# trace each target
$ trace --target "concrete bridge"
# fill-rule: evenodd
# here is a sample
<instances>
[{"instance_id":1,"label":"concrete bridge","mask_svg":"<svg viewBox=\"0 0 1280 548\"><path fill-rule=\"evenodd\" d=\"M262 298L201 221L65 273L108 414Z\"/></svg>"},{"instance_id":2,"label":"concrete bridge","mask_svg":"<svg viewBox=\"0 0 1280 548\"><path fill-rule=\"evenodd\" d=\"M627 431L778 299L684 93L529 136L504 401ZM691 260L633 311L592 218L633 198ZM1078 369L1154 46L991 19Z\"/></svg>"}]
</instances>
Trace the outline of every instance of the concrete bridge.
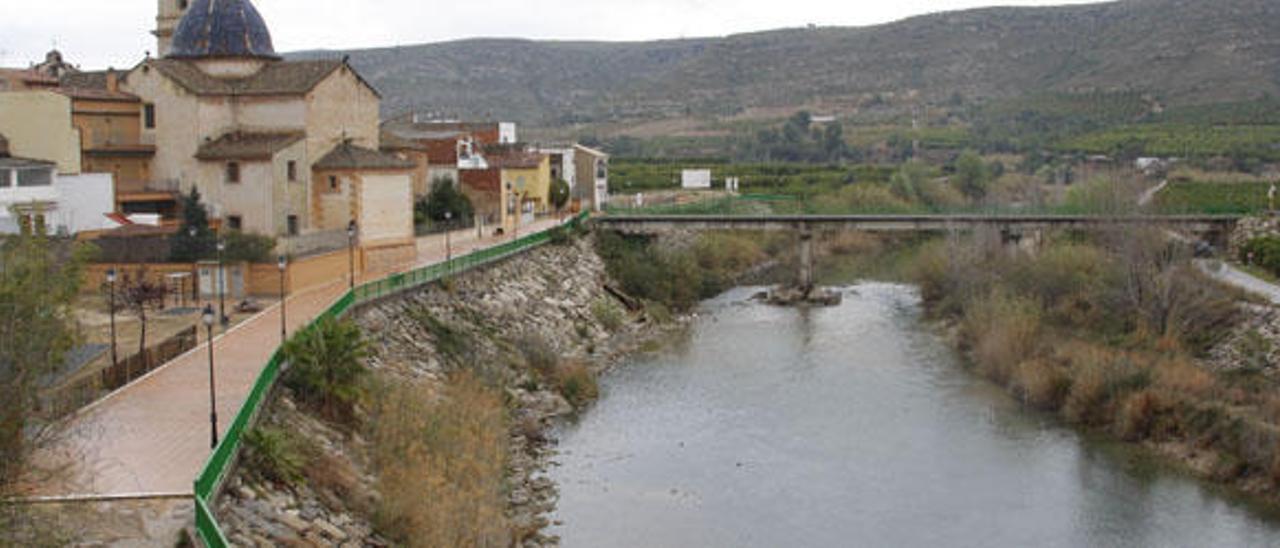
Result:
<instances>
[{"instance_id":1,"label":"concrete bridge","mask_svg":"<svg viewBox=\"0 0 1280 548\"><path fill-rule=\"evenodd\" d=\"M636 234L658 234L681 230L715 231L726 230L793 231L798 233L800 242L798 283L803 287L812 287L813 261L812 239L815 231L858 231L896 233L911 232L958 232L986 228L998 230L1007 243L1018 244L1027 241L1038 242L1045 230L1087 231L1142 226L1160 227L1194 235L1219 247L1224 247L1240 216L1226 215L1065 215L1043 214L890 214L886 215L779 215L757 216L714 215L612 215L592 218L592 222L604 229Z\"/></svg>"}]
</instances>

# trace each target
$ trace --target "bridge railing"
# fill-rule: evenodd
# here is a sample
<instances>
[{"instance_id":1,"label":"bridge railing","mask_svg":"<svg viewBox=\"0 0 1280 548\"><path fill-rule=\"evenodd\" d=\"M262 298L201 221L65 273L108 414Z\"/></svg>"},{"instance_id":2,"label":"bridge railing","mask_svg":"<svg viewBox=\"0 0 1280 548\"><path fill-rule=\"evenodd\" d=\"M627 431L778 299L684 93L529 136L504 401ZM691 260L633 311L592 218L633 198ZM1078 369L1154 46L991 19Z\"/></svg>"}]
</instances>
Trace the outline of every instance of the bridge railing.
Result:
<instances>
[{"instance_id":1,"label":"bridge railing","mask_svg":"<svg viewBox=\"0 0 1280 548\"><path fill-rule=\"evenodd\" d=\"M243 436L256 421L271 391L276 385L286 365L282 347L277 349L262 370L228 430L210 456L194 482L195 516L196 531L205 545L211 548L223 548L230 545L215 516L212 507L224 482L234 468L243 446ZM500 261L550 242L555 231L575 228L584 222L590 213L584 212L562 225L443 262L407 272L395 274L359 286L347 292L314 320L304 327L303 331L315 329L322 320L340 318L352 311L355 307L429 284L450 276Z\"/></svg>"},{"instance_id":2,"label":"bridge railing","mask_svg":"<svg viewBox=\"0 0 1280 548\"><path fill-rule=\"evenodd\" d=\"M713 198L682 204L666 204L638 207L609 207L606 212L612 217L670 215L704 216L708 215L733 216L818 215L969 215L990 217L1045 216L1122 216L1141 215L1164 216L1195 215L1215 215L1236 217L1264 212L1266 207L1253 203L1229 204L1159 204L1146 207L1111 207L1076 204L1011 206L986 204L952 207L930 207L922 205L869 205L838 203L818 197L812 198L799 195L755 195L746 194L735 196L719 195Z\"/></svg>"}]
</instances>

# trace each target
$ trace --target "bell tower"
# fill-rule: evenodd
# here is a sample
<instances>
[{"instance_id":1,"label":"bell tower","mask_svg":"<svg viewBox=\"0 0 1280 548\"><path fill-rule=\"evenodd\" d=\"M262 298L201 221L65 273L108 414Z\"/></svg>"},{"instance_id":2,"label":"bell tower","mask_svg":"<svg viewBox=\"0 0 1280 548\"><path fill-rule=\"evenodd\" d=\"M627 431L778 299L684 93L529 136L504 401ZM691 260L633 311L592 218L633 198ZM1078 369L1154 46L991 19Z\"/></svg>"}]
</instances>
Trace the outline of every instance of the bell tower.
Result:
<instances>
[{"instance_id":1,"label":"bell tower","mask_svg":"<svg viewBox=\"0 0 1280 548\"><path fill-rule=\"evenodd\" d=\"M161 58L166 56L171 50L172 37L179 23L189 7L189 0L158 0L158 8L156 28L153 32L157 39L157 47L156 56Z\"/></svg>"}]
</instances>

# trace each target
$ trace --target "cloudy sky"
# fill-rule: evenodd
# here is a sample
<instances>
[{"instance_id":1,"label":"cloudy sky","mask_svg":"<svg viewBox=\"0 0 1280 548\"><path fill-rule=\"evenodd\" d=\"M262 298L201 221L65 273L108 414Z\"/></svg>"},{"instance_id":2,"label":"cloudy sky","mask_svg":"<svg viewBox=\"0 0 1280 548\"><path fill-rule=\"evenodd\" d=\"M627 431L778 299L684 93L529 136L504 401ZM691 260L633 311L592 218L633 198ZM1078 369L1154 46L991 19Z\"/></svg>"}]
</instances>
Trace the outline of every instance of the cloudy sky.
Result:
<instances>
[{"instance_id":1,"label":"cloudy sky","mask_svg":"<svg viewBox=\"0 0 1280 548\"><path fill-rule=\"evenodd\" d=\"M424 43L474 37L516 37L542 39L635 40L721 35L811 24L850 26L873 25L925 13L992 5L1042 5L1091 2L1097 0L898 0L889 2L858 0L634 0L484 0L445 1L401 0L254 0L271 29L277 50L357 48ZM0 21L0 66L26 66L56 45L69 60L87 69L130 66L155 47L152 36L157 0L4 0L9 5Z\"/></svg>"}]
</instances>

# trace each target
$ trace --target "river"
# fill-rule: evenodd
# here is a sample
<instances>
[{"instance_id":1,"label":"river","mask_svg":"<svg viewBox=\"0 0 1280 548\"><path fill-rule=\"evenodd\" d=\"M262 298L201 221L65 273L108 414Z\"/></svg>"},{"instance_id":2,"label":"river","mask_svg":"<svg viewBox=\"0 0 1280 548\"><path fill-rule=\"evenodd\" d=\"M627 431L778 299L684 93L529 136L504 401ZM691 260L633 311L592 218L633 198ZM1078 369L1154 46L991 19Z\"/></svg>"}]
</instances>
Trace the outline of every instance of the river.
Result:
<instances>
[{"instance_id":1,"label":"river","mask_svg":"<svg viewBox=\"0 0 1280 548\"><path fill-rule=\"evenodd\" d=\"M965 370L955 352L922 321L918 294L907 286L865 283L851 288L843 306L805 311L747 303L753 289L737 289L704 304L690 332L659 351L634 358L603 377L601 400L578 420L558 428L560 454L551 474L562 494L550 533L561 537L564 547L1121 546L1280 546L1280 512L1231 495L1145 458L1140 452L1079 433L1048 415L1026 410L1001 390Z\"/></svg>"}]
</instances>

